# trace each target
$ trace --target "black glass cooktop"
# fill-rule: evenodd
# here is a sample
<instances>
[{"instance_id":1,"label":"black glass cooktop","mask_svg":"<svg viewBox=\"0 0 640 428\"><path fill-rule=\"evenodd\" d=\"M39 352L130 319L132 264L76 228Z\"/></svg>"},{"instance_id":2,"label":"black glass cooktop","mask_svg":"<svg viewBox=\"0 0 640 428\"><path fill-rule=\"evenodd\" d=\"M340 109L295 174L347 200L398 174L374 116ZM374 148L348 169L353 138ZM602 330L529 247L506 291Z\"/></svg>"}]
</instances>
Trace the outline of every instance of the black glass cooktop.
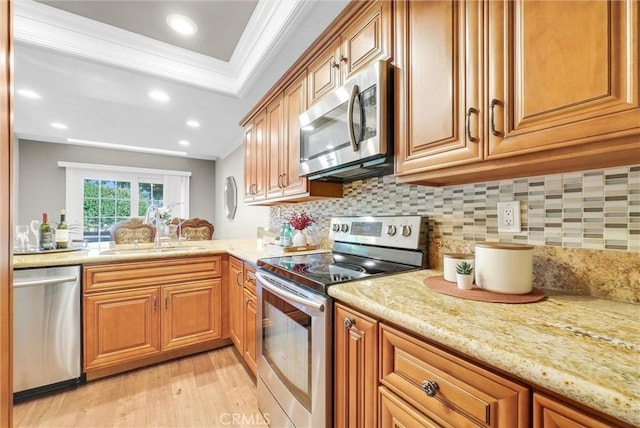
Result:
<instances>
[{"instance_id":1,"label":"black glass cooktop","mask_svg":"<svg viewBox=\"0 0 640 428\"><path fill-rule=\"evenodd\" d=\"M414 266L384 261L375 259L333 252L334 253L324 253L293 256L284 256L260 259L258 262L258 266L298 283L325 294L328 286L349 281L402 272L418 269Z\"/></svg>"}]
</instances>

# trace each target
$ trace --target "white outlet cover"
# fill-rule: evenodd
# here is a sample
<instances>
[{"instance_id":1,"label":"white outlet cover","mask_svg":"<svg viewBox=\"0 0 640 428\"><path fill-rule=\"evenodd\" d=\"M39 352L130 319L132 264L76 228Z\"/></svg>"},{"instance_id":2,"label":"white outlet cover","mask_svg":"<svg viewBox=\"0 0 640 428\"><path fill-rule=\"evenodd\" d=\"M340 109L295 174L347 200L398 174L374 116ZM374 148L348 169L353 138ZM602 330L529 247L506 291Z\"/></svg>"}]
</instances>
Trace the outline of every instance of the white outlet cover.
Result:
<instances>
[{"instance_id":1,"label":"white outlet cover","mask_svg":"<svg viewBox=\"0 0 640 428\"><path fill-rule=\"evenodd\" d=\"M497 204L498 232L504 232L517 233L521 232L520 201L499 202Z\"/></svg>"}]
</instances>

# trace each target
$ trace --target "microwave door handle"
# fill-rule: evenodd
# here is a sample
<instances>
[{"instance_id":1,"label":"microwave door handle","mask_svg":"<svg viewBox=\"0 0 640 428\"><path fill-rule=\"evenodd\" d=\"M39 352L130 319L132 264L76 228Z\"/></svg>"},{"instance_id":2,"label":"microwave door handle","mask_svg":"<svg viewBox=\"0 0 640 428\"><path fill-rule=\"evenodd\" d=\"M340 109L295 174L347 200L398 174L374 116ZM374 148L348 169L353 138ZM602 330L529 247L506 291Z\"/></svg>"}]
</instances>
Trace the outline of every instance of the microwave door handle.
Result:
<instances>
[{"instance_id":1,"label":"microwave door handle","mask_svg":"<svg viewBox=\"0 0 640 428\"><path fill-rule=\"evenodd\" d=\"M350 142L354 152L358 152L358 142L356 139L354 126L353 121L353 112L355 103L355 99L359 91L358 85L354 85L351 90L351 91L348 103L348 118L347 122L348 126L348 131Z\"/></svg>"}]
</instances>

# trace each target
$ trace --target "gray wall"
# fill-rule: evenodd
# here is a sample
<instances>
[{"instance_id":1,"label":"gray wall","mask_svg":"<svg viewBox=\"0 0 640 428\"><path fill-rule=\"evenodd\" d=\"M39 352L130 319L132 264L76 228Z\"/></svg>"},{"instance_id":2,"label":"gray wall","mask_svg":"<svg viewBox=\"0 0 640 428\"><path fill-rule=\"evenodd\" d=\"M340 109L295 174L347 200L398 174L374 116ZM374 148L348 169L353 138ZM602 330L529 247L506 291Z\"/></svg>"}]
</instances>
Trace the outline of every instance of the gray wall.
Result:
<instances>
[{"instance_id":1,"label":"gray wall","mask_svg":"<svg viewBox=\"0 0 640 428\"><path fill-rule=\"evenodd\" d=\"M257 226L269 226L269 207L253 206L247 206L242 202L244 191L244 148L241 146L223 160L216 162L216 181L215 226L215 237L219 239L240 238L255 238ZM233 176L236 182L238 191L237 192L238 206L234 218L229 220L226 216L224 202L224 183L227 176Z\"/></svg>"},{"instance_id":2,"label":"gray wall","mask_svg":"<svg viewBox=\"0 0 640 428\"><path fill-rule=\"evenodd\" d=\"M57 213L65 206L65 168L58 167L58 161L115 165L134 167L188 171L192 171L190 191L190 216L213 220L215 209L215 162L213 161L113 150L25 140L19 140L19 160L16 174L19 185L17 194L13 194L16 216L15 224L28 224L30 220L41 219L42 212Z\"/></svg>"}]
</instances>

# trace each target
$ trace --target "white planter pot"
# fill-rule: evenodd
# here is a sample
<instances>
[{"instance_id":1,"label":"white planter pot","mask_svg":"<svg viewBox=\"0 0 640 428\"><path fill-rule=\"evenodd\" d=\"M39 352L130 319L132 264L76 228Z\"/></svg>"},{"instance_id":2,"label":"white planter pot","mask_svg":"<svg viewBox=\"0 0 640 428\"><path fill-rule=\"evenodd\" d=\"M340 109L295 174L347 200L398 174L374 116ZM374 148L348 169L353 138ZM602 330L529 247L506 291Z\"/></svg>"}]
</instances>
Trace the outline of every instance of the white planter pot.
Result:
<instances>
[{"instance_id":1,"label":"white planter pot","mask_svg":"<svg viewBox=\"0 0 640 428\"><path fill-rule=\"evenodd\" d=\"M296 232L293 237L292 242L293 246L298 247L307 245L307 240L306 235L302 232L304 231L296 230Z\"/></svg>"},{"instance_id":2,"label":"white planter pot","mask_svg":"<svg viewBox=\"0 0 640 428\"><path fill-rule=\"evenodd\" d=\"M465 290L469 290L473 288L473 282L474 278L472 274L460 274L456 273L456 277L457 287L460 289Z\"/></svg>"}]
</instances>

